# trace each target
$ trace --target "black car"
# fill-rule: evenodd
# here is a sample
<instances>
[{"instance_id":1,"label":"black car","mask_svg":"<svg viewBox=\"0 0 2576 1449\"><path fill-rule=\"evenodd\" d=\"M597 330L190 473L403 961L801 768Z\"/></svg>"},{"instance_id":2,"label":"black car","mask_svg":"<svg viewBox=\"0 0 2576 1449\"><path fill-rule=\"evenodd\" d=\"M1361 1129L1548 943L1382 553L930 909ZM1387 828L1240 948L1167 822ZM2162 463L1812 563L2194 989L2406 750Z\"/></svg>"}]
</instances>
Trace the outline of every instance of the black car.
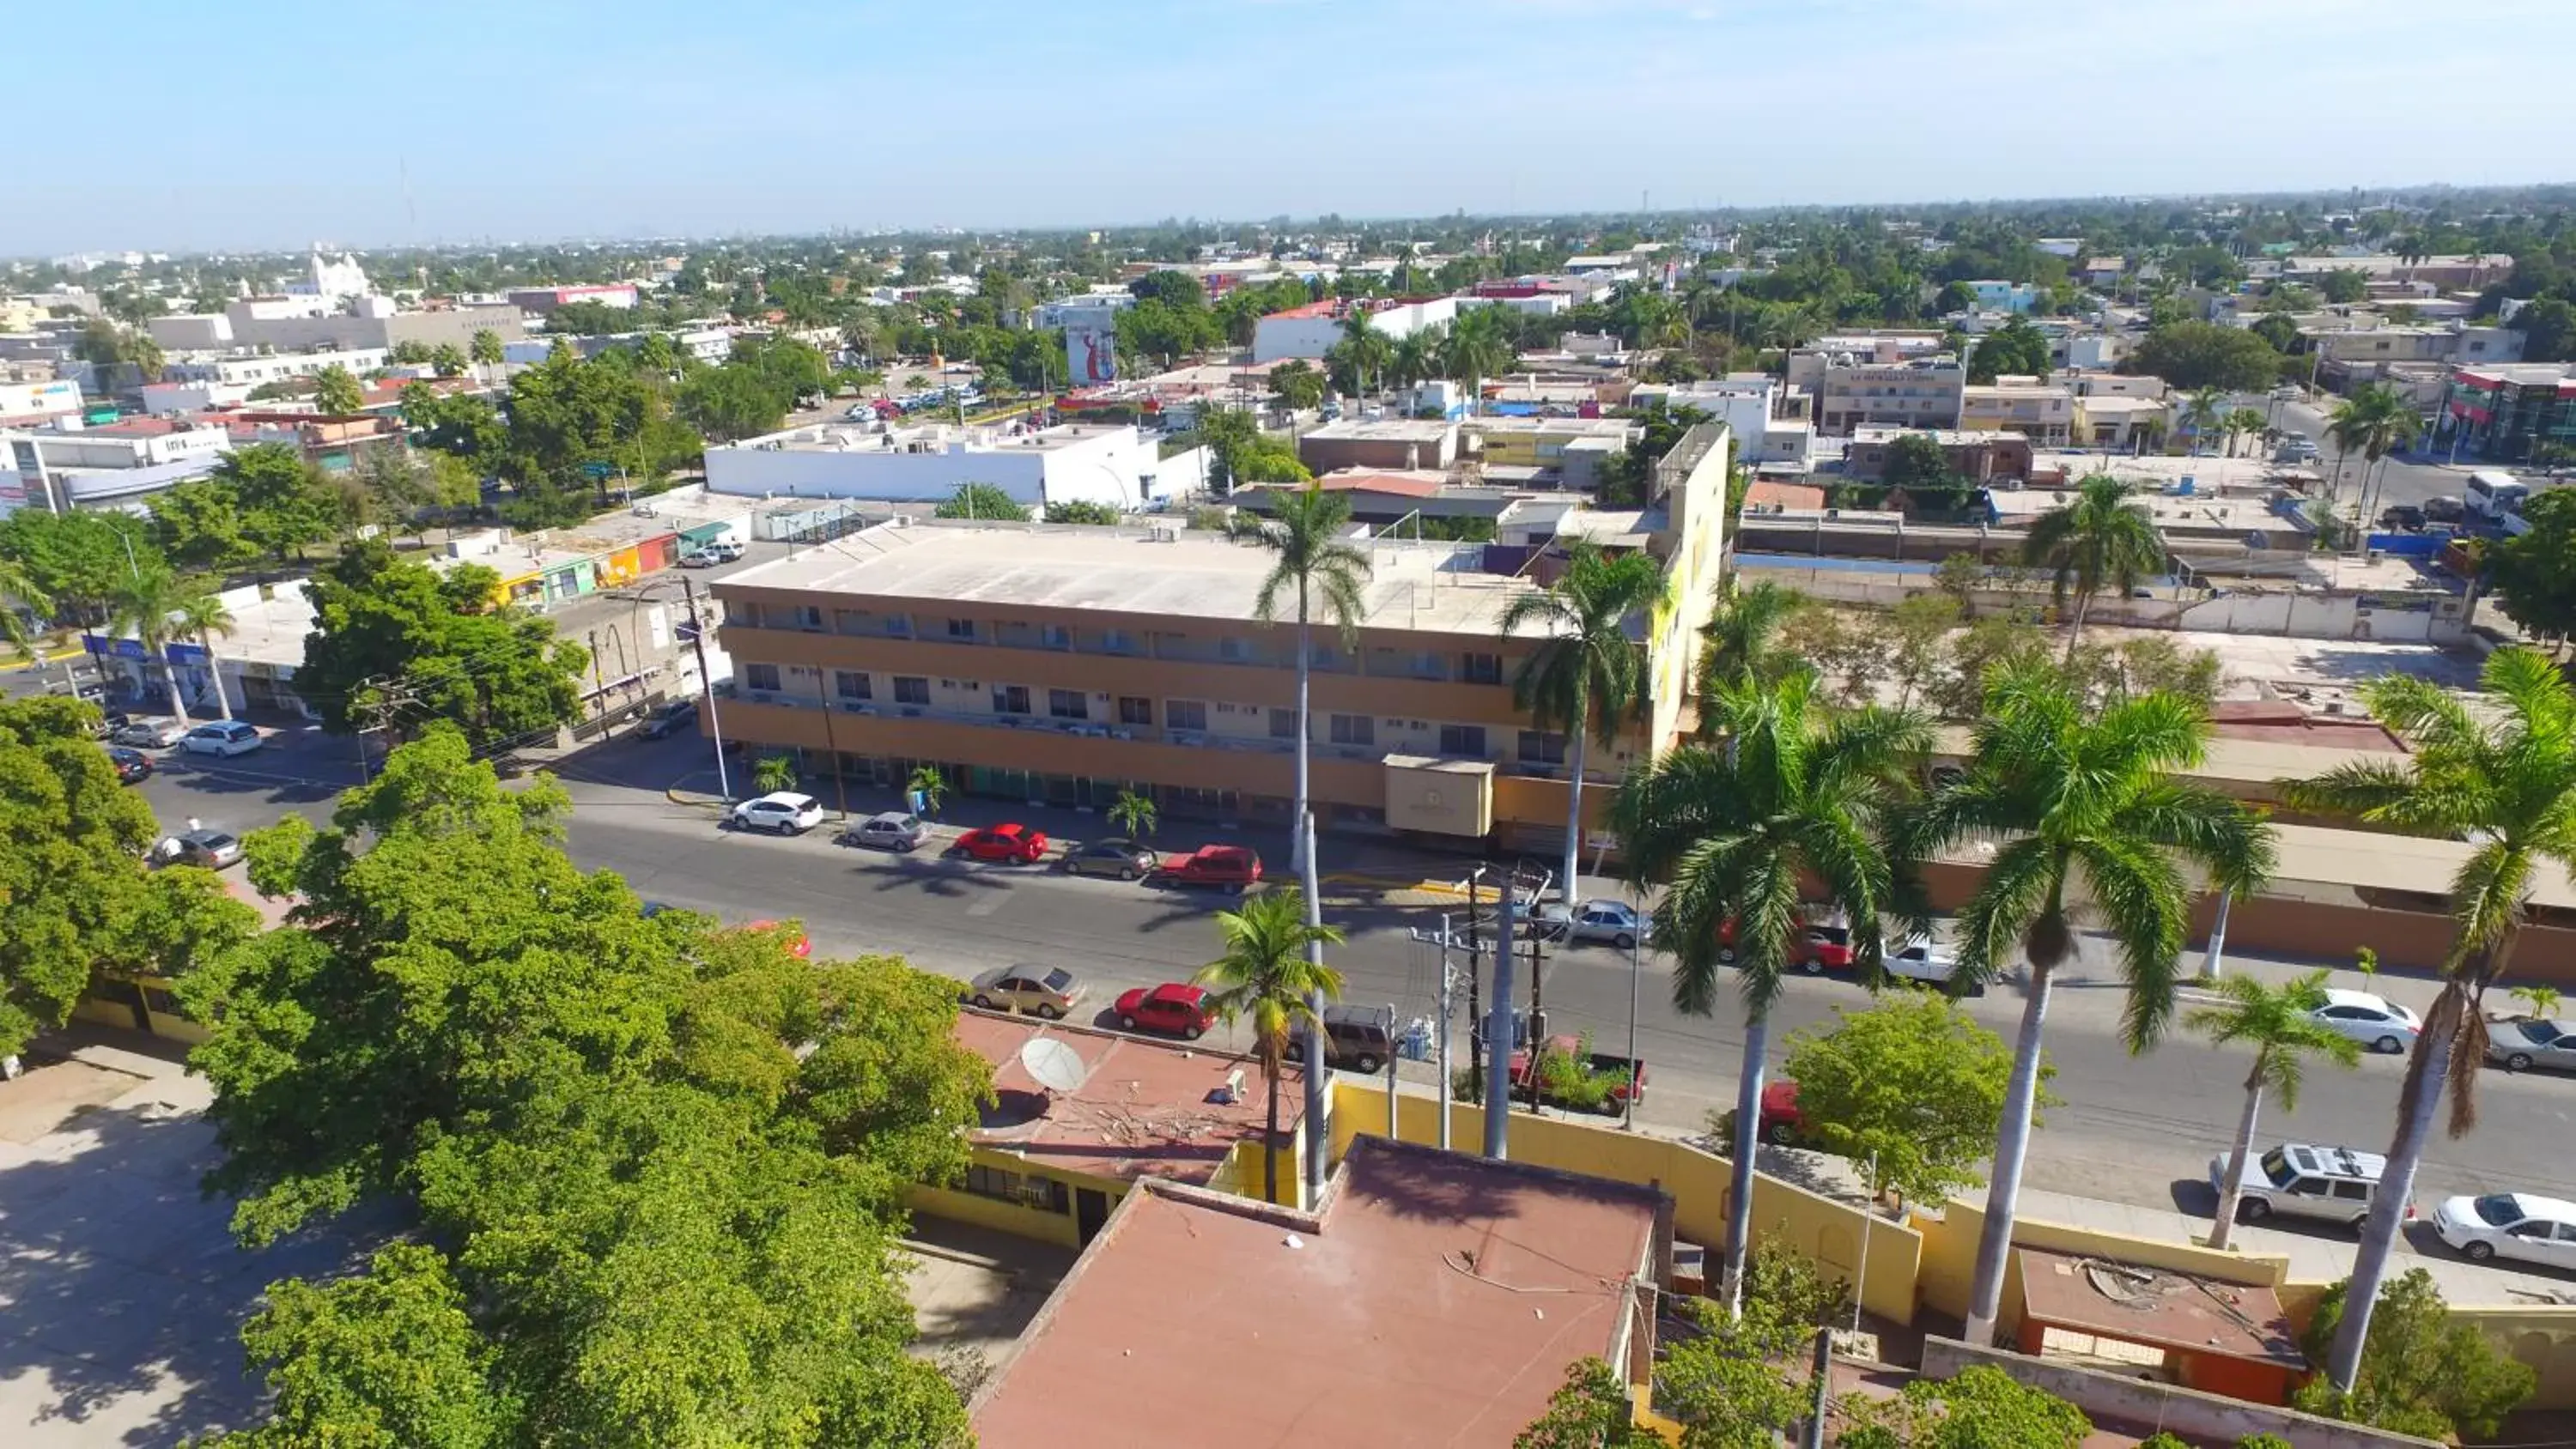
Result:
<instances>
[{"instance_id":1,"label":"black car","mask_svg":"<svg viewBox=\"0 0 2576 1449\"><path fill-rule=\"evenodd\" d=\"M154 771L154 764L150 758L137 750L122 746L111 746L106 751L121 783L134 784L150 776Z\"/></svg>"}]
</instances>

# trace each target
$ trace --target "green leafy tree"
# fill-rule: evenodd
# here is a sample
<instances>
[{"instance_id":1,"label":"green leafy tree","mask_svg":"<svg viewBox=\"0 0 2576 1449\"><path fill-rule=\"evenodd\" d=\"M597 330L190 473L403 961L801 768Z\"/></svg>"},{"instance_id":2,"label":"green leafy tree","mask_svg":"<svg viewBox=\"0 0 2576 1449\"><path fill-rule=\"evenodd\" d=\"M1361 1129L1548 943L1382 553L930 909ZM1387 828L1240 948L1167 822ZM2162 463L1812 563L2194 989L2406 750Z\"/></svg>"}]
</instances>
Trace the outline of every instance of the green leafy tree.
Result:
<instances>
[{"instance_id":1,"label":"green leafy tree","mask_svg":"<svg viewBox=\"0 0 2576 1449\"><path fill-rule=\"evenodd\" d=\"M1392 355L1393 344L1384 332L1376 326L1372 314L1365 306L1355 305L1349 308L1341 324L1341 337L1334 350L1340 364L1353 373L1354 393L1367 394L1373 379L1381 392L1384 388L1386 366Z\"/></svg>"},{"instance_id":2,"label":"green leafy tree","mask_svg":"<svg viewBox=\"0 0 2576 1449\"><path fill-rule=\"evenodd\" d=\"M2504 614L2534 636L2557 645L2576 632L2576 488L2537 491L2519 509L2528 531L2501 539L2486 550L2482 574Z\"/></svg>"},{"instance_id":3,"label":"green leafy tree","mask_svg":"<svg viewBox=\"0 0 2576 1449\"><path fill-rule=\"evenodd\" d=\"M2367 294L2368 283L2366 274L2357 268L2333 268L2320 280L2319 289L2327 302L2339 305L2347 305L2363 301Z\"/></svg>"},{"instance_id":4,"label":"green leafy tree","mask_svg":"<svg viewBox=\"0 0 2576 1449\"><path fill-rule=\"evenodd\" d=\"M1674 956L1674 1005L1687 1015L1711 1015L1731 962L1747 1030L1737 1097L1738 1126L1725 1279L1730 1314L1741 1304L1744 1253L1751 1237L1752 1178L1769 1018L1806 931L1805 880L1812 878L1850 923L1856 962L1874 971L1883 957L1882 917L1910 908L1909 867L1885 846L1890 815L1906 793L1906 769L1930 746L1929 726L1917 716L1873 708L1828 718L1820 707L1814 675L1800 671L1772 685L1736 682L1701 700L1724 746L1686 745L1631 771L1613 804L1613 829L1626 847L1628 876L1640 887L1660 886L1666 894L1650 928L1653 947Z\"/></svg>"},{"instance_id":5,"label":"green leafy tree","mask_svg":"<svg viewBox=\"0 0 2576 1449\"><path fill-rule=\"evenodd\" d=\"M22 657L34 658L34 638L28 622L30 617L40 622L48 618L54 607L52 600L34 582L21 564L0 556L0 641Z\"/></svg>"},{"instance_id":6,"label":"green leafy tree","mask_svg":"<svg viewBox=\"0 0 2576 1449\"><path fill-rule=\"evenodd\" d=\"M1649 663L1642 639L1670 600L1671 588L1660 561L1643 551L1612 557L1587 541L1573 545L1563 572L1545 591L1517 594L1501 613L1497 627L1504 640L1533 635L1539 639L1519 666L1513 681L1515 704L1541 730L1565 734L1570 744L1567 775L1569 803L1561 879L1571 902L1584 838L1583 802L1590 743L1609 745L1623 726L1643 715L1651 695ZM1647 626L1631 636L1629 622L1642 617Z\"/></svg>"},{"instance_id":7,"label":"green leafy tree","mask_svg":"<svg viewBox=\"0 0 2576 1449\"><path fill-rule=\"evenodd\" d=\"M1782 1074L1798 1084L1798 1103L1806 1134L1817 1146L1861 1164L1876 1162L1870 1191L1895 1191L1908 1199L1934 1203L1979 1179L1977 1169L1998 1139L2014 1056L1999 1036L1976 1023L1952 1002L1936 994L1907 990L1857 1012L1838 1007L1831 1030L1793 1032ZM2054 1069L2043 1060L2039 1075L2042 1104Z\"/></svg>"},{"instance_id":8,"label":"green leafy tree","mask_svg":"<svg viewBox=\"0 0 2576 1449\"><path fill-rule=\"evenodd\" d=\"M451 343L441 343L432 349L427 360L435 375L443 379L463 376L469 369L469 361L466 352Z\"/></svg>"},{"instance_id":9,"label":"green leafy tree","mask_svg":"<svg viewBox=\"0 0 2576 1449\"><path fill-rule=\"evenodd\" d=\"M2274 862L2273 831L2232 798L2176 779L2202 761L2210 725L2200 706L2165 694L2128 699L2091 715L2056 670L2023 662L1989 675L1973 754L1961 779L1937 792L1910 825L1907 851L1927 859L1974 836L1997 845L1980 886L1957 917L1958 973L1970 982L1991 979L2016 953L2028 964L2027 993L1981 1235L1964 1337L1980 1345L1990 1339L1997 1312L2038 1084L2043 1030L2056 971L2076 950L2075 915L2083 901L2113 944L2125 984L2123 1032L2133 1052L2153 1047L2171 1016L2193 892L2177 862L2196 864L2216 889L2248 894L2269 876Z\"/></svg>"},{"instance_id":10,"label":"green leafy tree","mask_svg":"<svg viewBox=\"0 0 2576 1449\"><path fill-rule=\"evenodd\" d=\"M2188 392L2210 386L2233 392L2270 388L2280 377L2281 357L2270 342L2251 330L2221 324L2184 320L2155 326L2120 367L2125 372L2158 376L2175 388Z\"/></svg>"},{"instance_id":11,"label":"green leafy tree","mask_svg":"<svg viewBox=\"0 0 2576 1449\"><path fill-rule=\"evenodd\" d=\"M1292 359L1272 369L1269 378L1270 389L1289 409L1310 410L1321 406L1325 388L1324 375L1302 359Z\"/></svg>"},{"instance_id":12,"label":"green leafy tree","mask_svg":"<svg viewBox=\"0 0 2576 1449\"><path fill-rule=\"evenodd\" d=\"M195 603L196 586L185 583L177 576L164 571L140 575L130 580L110 599L109 631L132 637L140 643L147 659L161 669L171 715L185 728L191 721L180 690L178 672L168 664L168 646L183 634L175 617L183 603Z\"/></svg>"},{"instance_id":13,"label":"green leafy tree","mask_svg":"<svg viewBox=\"0 0 2576 1449\"><path fill-rule=\"evenodd\" d=\"M226 1155L208 1183L238 1197L235 1231L256 1244L372 1197L417 1216L430 1257L379 1258L360 1287L273 1291L271 1303L296 1305L252 1342L284 1394L262 1444L294 1443L295 1415L317 1406L354 1443L473 1442L482 1414L496 1443L956 1445L966 1436L963 1408L932 1366L902 1352L912 1328L891 1250L907 1185L959 1173L990 1071L954 1040L954 988L891 959L800 962L775 931L729 931L684 912L647 918L620 880L578 872L561 849L567 798L550 780L508 790L451 726L395 751L376 780L343 796L326 830L294 817L252 838L252 869L262 890L300 894L291 930L273 931L181 981L181 996L214 1031L193 1058L215 1091L208 1113ZM417 1376L390 1384L369 1371L399 1357ZM496 1390L470 1406L453 1394L479 1377Z\"/></svg>"},{"instance_id":14,"label":"green leafy tree","mask_svg":"<svg viewBox=\"0 0 2576 1449\"><path fill-rule=\"evenodd\" d=\"M925 801L926 812L935 815L940 809L948 792L948 786L945 774L935 765L917 765L907 779L906 792L921 795Z\"/></svg>"},{"instance_id":15,"label":"green leafy tree","mask_svg":"<svg viewBox=\"0 0 2576 1449\"><path fill-rule=\"evenodd\" d=\"M1891 504L1899 493L1918 511L1946 516L1953 515L1967 503L1974 484L1955 470L1937 440L1928 433L1908 432L1890 443L1881 480Z\"/></svg>"},{"instance_id":16,"label":"green leafy tree","mask_svg":"<svg viewBox=\"0 0 2576 1449\"><path fill-rule=\"evenodd\" d=\"M776 431L794 404L794 395L757 369L737 362L715 367L698 369L680 384L675 398L677 415L714 441L730 441Z\"/></svg>"},{"instance_id":17,"label":"green leafy tree","mask_svg":"<svg viewBox=\"0 0 2576 1449\"><path fill-rule=\"evenodd\" d=\"M1850 1426L1838 1442L1847 1449L2078 1449L2094 1431L2087 1417L2073 1405L2042 1390L2023 1385L1998 1368L1980 1364L1946 1380L1915 1379L1894 1399L1879 1400L1857 1392L1837 1400L1840 1413Z\"/></svg>"},{"instance_id":18,"label":"green leafy tree","mask_svg":"<svg viewBox=\"0 0 2576 1449\"><path fill-rule=\"evenodd\" d=\"M1968 381L1985 385L2004 375L2046 377L2051 369L2049 339L2025 317L2016 315L1980 338L1968 362Z\"/></svg>"},{"instance_id":19,"label":"green leafy tree","mask_svg":"<svg viewBox=\"0 0 2576 1449\"><path fill-rule=\"evenodd\" d=\"M1551 1397L1547 1411L1516 1435L1512 1449L1656 1449L1663 1441L1637 1423L1628 1383L1599 1357L1587 1357L1568 1367L1566 1380Z\"/></svg>"},{"instance_id":20,"label":"green leafy tree","mask_svg":"<svg viewBox=\"0 0 2576 1449\"><path fill-rule=\"evenodd\" d=\"M783 754L770 754L762 757L755 763L752 775L754 789L764 794L793 790L799 782L800 776L794 757Z\"/></svg>"},{"instance_id":21,"label":"green leafy tree","mask_svg":"<svg viewBox=\"0 0 2576 1449\"><path fill-rule=\"evenodd\" d=\"M580 716L580 676L590 661L582 646L556 638L551 621L494 605L497 575L474 564L441 574L422 564L399 560L381 540L365 540L319 571L310 584L317 616L298 675L299 691L320 710L326 729L336 734L380 726L398 741L435 719L459 726L477 750L497 749L570 723Z\"/></svg>"},{"instance_id":22,"label":"green leafy tree","mask_svg":"<svg viewBox=\"0 0 2576 1449\"><path fill-rule=\"evenodd\" d=\"M467 392L444 396L418 382L404 388L398 408L415 444L475 463L486 473L497 472L508 447L509 431L488 399Z\"/></svg>"},{"instance_id":23,"label":"green leafy tree","mask_svg":"<svg viewBox=\"0 0 2576 1449\"><path fill-rule=\"evenodd\" d=\"M242 537L281 564L303 557L305 549L332 536L335 507L318 471L295 447L285 444L256 444L230 452L209 477L233 491Z\"/></svg>"},{"instance_id":24,"label":"green leafy tree","mask_svg":"<svg viewBox=\"0 0 2576 1449\"><path fill-rule=\"evenodd\" d=\"M2092 600L2107 583L2124 594L2165 566L2163 540L2146 508L2132 499L2128 485L2111 475L2097 474L2081 479L2073 496L2032 523L2023 541L2024 564L2050 570L2053 600L2062 611L2071 593L2076 601L2069 629L2067 657L2072 659Z\"/></svg>"},{"instance_id":25,"label":"green leafy tree","mask_svg":"<svg viewBox=\"0 0 2576 1449\"><path fill-rule=\"evenodd\" d=\"M991 483L971 482L959 485L949 498L936 506L933 516L941 518L1013 522L1026 522L1031 517L1028 508L1014 499L1000 487Z\"/></svg>"},{"instance_id":26,"label":"green leafy tree","mask_svg":"<svg viewBox=\"0 0 2576 1449\"><path fill-rule=\"evenodd\" d=\"M2324 1375L2311 1380L2294 1394L2293 1405L2306 1412L2446 1442L2463 1435L2484 1440L2498 1432L2506 1415L2532 1395L2538 1384L2535 1370L2503 1353L2476 1325L2454 1319L2427 1269L2411 1268L2382 1293L2356 1381L2346 1389ZM2335 1283L2318 1303L2302 1342L2311 1359L2330 1357L2352 1300L2353 1279Z\"/></svg>"},{"instance_id":27,"label":"green leafy tree","mask_svg":"<svg viewBox=\"0 0 2576 1449\"><path fill-rule=\"evenodd\" d=\"M2244 1174L2251 1159L2261 1101L2267 1089L2279 1096L2284 1111L2295 1111L2308 1055L2317 1055L2349 1070L2359 1060L2360 1044L2315 1020L2312 1013L2326 1004L2327 971L2318 970L2276 987L2242 974L2222 980L2214 988L2225 1004L2193 1010L2185 1024L2220 1047L2241 1044L2252 1047L2254 1057L2244 1083L2246 1099L2217 1206L2209 1244L2214 1250L2227 1247L2241 1202Z\"/></svg>"},{"instance_id":28,"label":"green leafy tree","mask_svg":"<svg viewBox=\"0 0 2576 1449\"><path fill-rule=\"evenodd\" d=\"M1730 575L1727 587L1701 631L1701 654L1697 664L1696 693L1706 699L1735 684L1748 682L1768 687L1808 667L1804 661L1781 642L1787 622L1810 605L1805 596L1770 580L1743 587Z\"/></svg>"},{"instance_id":29,"label":"green leafy tree","mask_svg":"<svg viewBox=\"0 0 2576 1449\"><path fill-rule=\"evenodd\" d=\"M2280 354L2290 354L2295 348L2299 338L2298 325L2290 316L2279 313L2271 313L2258 318L2249 329Z\"/></svg>"},{"instance_id":30,"label":"green leafy tree","mask_svg":"<svg viewBox=\"0 0 2576 1449\"><path fill-rule=\"evenodd\" d=\"M237 567L258 557L262 549L245 535L235 487L215 479L196 479L154 494L147 500L155 542L173 564L190 570L221 570Z\"/></svg>"},{"instance_id":31,"label":"green leafy tree","mask_svg":"<svg viewBox=\"0 0 2576 1449\"><path fill-rule=\"evenodd\" d=\"M1949 663L1949 639L1959 623L1960 610L1956 600L1946 593L1915 594L1899 601L1889 614L1889 638L1881 642L1888 652L1889 677L1899 688L1898 707L1909 709L1928 697Z\"/></svg>"},{"instance_id":32,"label":"green leafy tree","mask_svg":"<svg viewBox=\"0 0 2576 1449\"><path fill-rule=\"evenodd\" d=\"M1157 829L1159 821L1158 809L1152 799L1131 789L1123 788L1105 814L1110 823L1131 838L1140 839L1149 836Z\"/></svg>"},{"instance_id":33,"label":"green leafy tree","mask_svg":"<svg viewBox=\"0 0 2576 1449\"><path fill-rule=\"evenodd\" d=\"M362 412L364 407L364 391L357 378L345 367L334 364L318 370L314 377L316 405L323 414L333 416L350 416Z\"/></svg>"},{"instance_id":34,"label":"green leafy tree","mask_svg":"<svg viewBox=\"0 0 2576 1449\"><path fill-rule=\"evenodd\" d=\"M76 509L60 513L23 508L0 520L0 559L16 566L21 582L47 600L60 615L88 626L103 623L113 598L139 574L167 573L169 566L158 553L145 520L129 514Z\"/></svg>"},{"instance_id":35,"label":"green leafy tree","mask_svg":"<svg viewBox=\"0 0 2576 1449\"><path fill-rule=\"evenodd\" d=\"M1320 963L1321 948L1344 941L1340 929L1315 923L1300 890L1291 886L1248 897L1239 909L1217 913L1225 951L1196 974L1194 981L1210 989L1207 1004L1230 1027L1240 1020L1250 1021L1254 1054L1264 1078L1267 1097L1263 1178L1265 1200L1279 1202L1278 1179L1280 1081L1292 1036L1304 1036L1310 1045L1319 1029L1322 1004L1340 997L1341 975ZM1310 1050L1299 1053L1312 1074L1320 1071L1321 1054Z\"/></svg>"},{"instance_id":36,"label":"green leafy tree","mask_svg":"<svg viewBox=\"0 0 2576 1449\"><path fill-rule=\"evenodd\" d=\"M1081 500L1047 503L1043 520L1050 524L1114 526L1121 522L1121 514L1118 508L1109 503Z\"/></svg>"},{"instance_id":37,"label":"green leafy tree","mask_svg":"<svg viewBox=\"0 0 2576 1449\"><path fill-rule=\"evenodd\" d=\"M2440 992L2424 1019L2406 1075L2381 1191L2364 1223L2352 1280L2354 1310L2343 1315L2326 1371L2334 1384L2351 1390L2362 1363L2373 1310L2438 1105L2447 1088L2452 1104L2448 1130L2456 1138L2475 1127L2475 1087L2487 1043L2485 993L2510 967L2542 870L2576 868L2576 691L2548 657L2517 647L2491 654L2481 670L2482 708L2422 679L2389 675L2365 682L2360 693L2371 714L2412 746L2403 764L2348 764L2309 780L2282 782L2282 798L2293 808L2345 816L2385 829L2473 843L2450 886L2453 937Z\"/></svg>"},{"instance_id":38,"label":"green leafy tree","mask_svg":"<svg viewBox=\"0 0 2576 1449\"><path fill-rule=\"evenodd\" d=\"M2525 335L2524 360L2535 362L2576 360L2576 297L2546 297L2533 300L2516 312L2510 325Z\"/></svg>"},{"instance_id":39,"label":"green leafy tree","mask_svg":"<svg viewBox=\"0 0 2576 1449\"><path fill-rule=\"evenodd\" d=\"M504 343L497 331L489 328L481 328L474 331L470 337L467 352L472 362L481 365L499 365L504 359Z\"/></svg>"}]
</instances>

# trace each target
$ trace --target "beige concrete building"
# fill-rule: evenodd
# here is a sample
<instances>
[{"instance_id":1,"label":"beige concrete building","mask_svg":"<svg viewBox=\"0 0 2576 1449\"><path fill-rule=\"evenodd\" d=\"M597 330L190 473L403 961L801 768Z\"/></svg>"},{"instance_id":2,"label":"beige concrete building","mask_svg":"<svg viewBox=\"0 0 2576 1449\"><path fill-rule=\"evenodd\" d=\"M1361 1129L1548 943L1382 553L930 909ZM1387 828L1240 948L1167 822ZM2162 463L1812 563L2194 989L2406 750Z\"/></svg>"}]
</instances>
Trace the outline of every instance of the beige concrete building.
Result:
<instances>
[{"instance_id":1,"label":"beige concrete building","mask_svg":"<svg viewBox=\"0 0 2576 1449\"><path fill-rule=\"evenodd\" d=\"M2006 430L2021 433L2040 446L2064 446L2074 436L2075 399L2071 389L2030 376L2001 375L1992 384L1963 386L1959 427L1967 431Z\"/></svg>"},{"instance_id":2,"label":"beige concrete building","mask_svg":"<svg viewBox=\"0 0 2576 1449\"><path fill-rule=\"evenodd\" d=\"M1952 429L1960 427L1966 373L1959 363L1944 356L1931 360L1899 363L1829 366L1822 371L1817 390L1817 430L1821 435L1847 437L1863 426Z\"/></svg>"}]
</instances>

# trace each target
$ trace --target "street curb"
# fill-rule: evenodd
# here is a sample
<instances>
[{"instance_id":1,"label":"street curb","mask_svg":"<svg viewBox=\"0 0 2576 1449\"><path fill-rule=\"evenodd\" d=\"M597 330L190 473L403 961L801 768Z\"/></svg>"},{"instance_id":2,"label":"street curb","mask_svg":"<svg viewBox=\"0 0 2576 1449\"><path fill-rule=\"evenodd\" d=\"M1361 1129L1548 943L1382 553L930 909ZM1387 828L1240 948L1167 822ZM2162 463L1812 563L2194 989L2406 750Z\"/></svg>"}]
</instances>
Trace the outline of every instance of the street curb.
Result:
<instances>
[{"instance_id":1,"label":"street curb","mask_svg":"<svg viewBox=\"0 0 2576 1449\"><path fill-rule=\"evenodd\" d=\"M696 797L694 792L684 792L675 785L665 788L666 796L673 804L721 811L725 801L715 797Z\"/></svg>"}]
</instances>

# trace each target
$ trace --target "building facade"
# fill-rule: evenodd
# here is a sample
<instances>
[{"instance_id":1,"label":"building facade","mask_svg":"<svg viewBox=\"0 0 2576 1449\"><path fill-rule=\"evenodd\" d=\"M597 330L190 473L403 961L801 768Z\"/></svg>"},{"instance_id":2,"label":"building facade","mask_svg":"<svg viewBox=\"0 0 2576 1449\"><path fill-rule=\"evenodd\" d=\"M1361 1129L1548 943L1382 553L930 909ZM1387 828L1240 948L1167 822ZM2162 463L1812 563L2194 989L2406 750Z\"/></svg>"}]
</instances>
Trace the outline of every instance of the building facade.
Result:
<instances>
[{"instance_id":1,"label":"building facade","mask_svg":"<svg viewBox=\"0 0 2576 1449\"><path fill-rule=\"evenodd\" d=\"M2443 394L2439 412L2442 435L2466 454L2506 462L2530 461L2537 450L2550 457L2549 449L2576 450L2576 367L2565 364L2520 364L2515 366L2455 369Z\"/></svg>"},{"instance_id":2,"label":"building facade","mask_svg":"<svg viewBox=\"0 0 2576 1449\"><path fill-rule=\"evenodd\" d=\"M829 424L784 431L705 450L706 485L711 493L933 504L947 499L966 483L990 484L1027 509L1059 502L1099 502L1122 508L1137 508L1150 495L1163 466L1155 443L1130 425L1072 424L1023 432L1000 426L959 429L943 425L878 431L862 425Z\"/></svg>"},{"instance_id":3,"label":"building facade","mask_svg":"<svg viewBox=\"0 0 2576 1449\"><path fill-rule=\"evenodd\" d=\"M1966 431L2009 431L2021 433L2040 446L2063 447L2073 438L2076 412L2073 390L2032 377L2000 375L1993 384L1964 386L1958 427Z\"/></svg>"},{"instance_id":4,"label":"building facade","mask_svg":"<svg viewBox=\"0 0 2576 1449\"><path fill-rule=\"evenodd\" d=\"M1820 434L1849 437L1864 426L1951 429L1960 427L1967 374L1958 362L1945 358L1890 364L1835 365L1824 368L1817 391L1817 423Z\"/></svg>"}]
</instances>

